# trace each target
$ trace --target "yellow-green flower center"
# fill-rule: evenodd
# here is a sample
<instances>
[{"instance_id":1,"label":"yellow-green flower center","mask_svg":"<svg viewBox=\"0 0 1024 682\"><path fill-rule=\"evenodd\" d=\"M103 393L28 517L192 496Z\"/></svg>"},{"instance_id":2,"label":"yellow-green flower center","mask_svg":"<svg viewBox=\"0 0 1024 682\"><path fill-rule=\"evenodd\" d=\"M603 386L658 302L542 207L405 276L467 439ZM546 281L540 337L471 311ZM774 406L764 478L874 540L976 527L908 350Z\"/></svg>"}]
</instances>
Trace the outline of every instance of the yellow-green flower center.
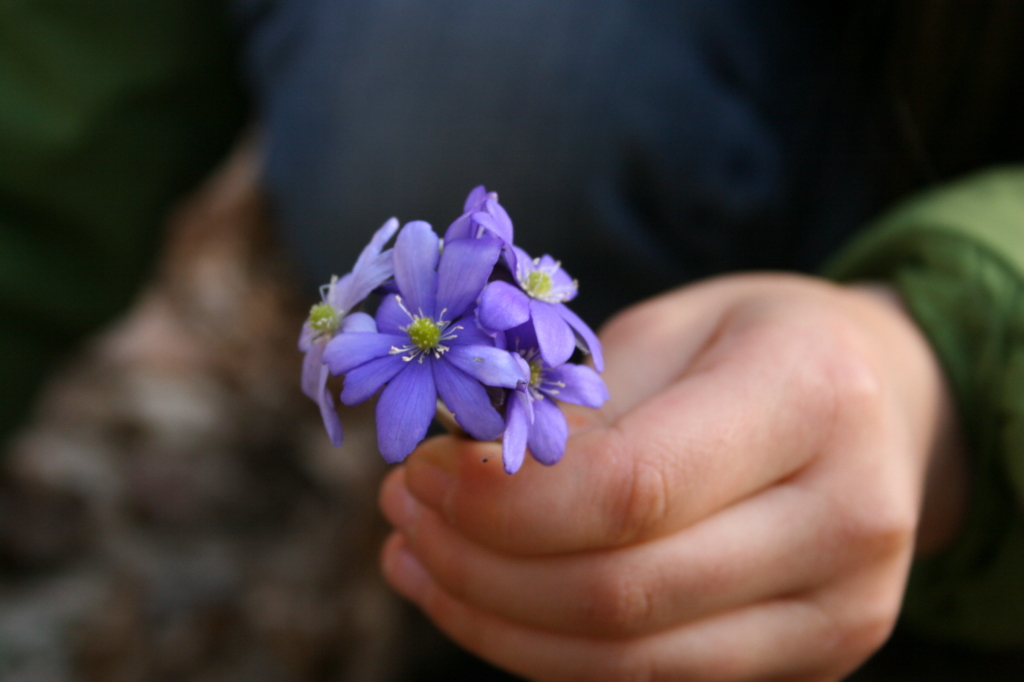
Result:
<instances>
[{"instance_id":1,"label":"yellow-green flower center","mask_svg":"<svg viewBox=\"0 0 1024 682\"><path fill-rule=\"evenodd\" d=\"M418 317L410 324L406 330L409 337L413 344L424 351L434 350L440 343L442 331L438 324L432 319L427 317Z\"/></svg>"},{"instance_id":2,"label":"yellow-green flower center","mask_svg":"<svg viewBox=\"0 0 1024 682\"><path fill-rule=\"evenodd\" d=\"M537 359L529 363L530 369L530 387L537 387L540 385L542 376L543 368L541 360Z\"/></svg>"},{"instance_id":3,"label":"yellow-green flower center","mask_svg":"<svg viewBox=\"0 0 1024 682\"><path fill-rule=\"evenodd\" d=\"M550 274L541 270L535 270L529 273L524 284L524 288L529 296L536 298L542 298L551 292L552 286L552 279Z\"/></svg>"},{"instance_id":4,"label":"yellow-green flower center","mask_svg":"<svg viewBox=\"0 0 1024 682\"><path fill-rule=\"evenodd\" d=\"M325 302L321 302L312 306L309 316L309 325L317 336L331 334L336 331L340 323L340 318L337 311L329 304Z\"/></svg>"}]
</instances>

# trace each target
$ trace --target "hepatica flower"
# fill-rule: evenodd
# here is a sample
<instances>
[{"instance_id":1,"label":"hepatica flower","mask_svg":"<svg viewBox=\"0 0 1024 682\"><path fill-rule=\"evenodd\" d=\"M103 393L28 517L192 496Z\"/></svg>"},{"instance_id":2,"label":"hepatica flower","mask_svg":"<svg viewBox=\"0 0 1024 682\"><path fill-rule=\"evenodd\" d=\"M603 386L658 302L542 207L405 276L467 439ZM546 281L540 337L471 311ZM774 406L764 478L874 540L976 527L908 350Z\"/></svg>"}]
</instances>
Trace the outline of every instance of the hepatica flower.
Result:
<instances>
[{"instance_id":1,"label":"hepatica flower","mask_svg":"<svg viewBox=\"0 0 1024 682\"><path fill-rule=\"evenodd\" d=\"M552 465L558 462L564 453L568 432L567 422L555 399L597 409L609 399L607 388L597 372L586 366L568 363L552 368L543 358L537 346L533 329L527 323L507 333L508 345L521 356L523 365L529 369L529 379L510 392L506 408L506 426L503 437L502 455L505 471L510 474L517 472L524 459L527 446L535 459L545 465Z\"/></svg>"},{"instance_id":2,"label":"hepatica flower","mask_svg":"<svg viewBox=\"0 0 1024 682\"><path fill-rule=\"evenodd\" d=\"M514 388L527 379L520 363L509 353L494 346L494 340L476 326L472 309L501 252L503 241L494 238L458 239L446 244L442 254L439 240L427 223L418 221L407 224L398 236L393 252L396 293L384 298L373 321L363 316L328 342L323 358L332 373L346 375L341 400L350 406L364 401L383 387L376 409L379 449L388 462L402 461L425 436L440 396L463 429L476 439L489 440L499 437L506 426L483 386Z\"/></svg>"},{"instance_id":3,"label":"hepatica flower","mask_svg":"<svg viewBox=\"0 0 1024 682\"><path fill-rule=\"evenodd\" d=\"M599 340L589 326L565 305L577 295L579 285L561 267L560 263L547 255L533 260L519 247L512 247L513 256L509 265L516 284L498 280L491 282L483 291L479 299L478 319L485 328L498 331L508 330L528 322L532 324L541 356L549 367L556 367L568 361L577 346L591 354L597 371L603 371L603 358Z\"/></svg>"},{"instance_id":4,"label":"hepatica flower","mask_svg":"<svg viewBox=\"0 0 1024 682\"><path fill-rule=\"evenodd\" d=\"M601 346L594 332L565 305L577 296L578 285L550 255L535 259L513 245L513 223L495 194L479 185L467 197L462 214L448 228L443 243L425 221L410 222L400 229L394 218L377 231L349 274L325 284L303 327L298 347L305 353L302 376L303 391L317 403L332 444L341 444L342 428L328 384L329 375L344 376L341 403L356 405L379 393L376 414L379 449L388 463L403 461L424 438L441 400L467 434L479 440L503 439L503 466L510 475L520 469L527 450L544 465L558 462L565 450L569 427L558 403L565 402L596 408L608 400L608 392L598 373L604 369ZM597 370L567 362L577 347L591 354ZM381 300L374 316L357 310L369 295ZM397 234L393 249L383 248Z\"/></svg>"},{"instance_id":5,"label":"hepatica flower","mask_svg":"<svg viewBox=\"0 0 1024 682\"><path fill-rule=\"evenodd\" d=\"M341 423L337 414L333 397L327 388L329 370L321 358L328 343L342 328L347 317L370 293L393 275L393 263L390 250L382 249L399 228L398 220L392 217L376 232L362 252L352 271L341 278L332 277L330 283L321 288L321 302L314 305L302 329L298 348L305 353L302 371L301 385L304 393L318 404L324 424L333 445L340 446L343 436Z\"/></svg>"},{"instance_id":6,"label":"hepatica flower","mask_svg":"<svg viewBox=\"0 0 1024 682\"><path fill-rule=\"evenodd\" d=\"M497 193L487 191L482 185L473 189L465 201L463 214L451 224L445 234L445 241L450 242L457 239L476 238L491 236L510 246L513 242L513 226L509 215L499 203Z\"/></svg>"}]
</instances>

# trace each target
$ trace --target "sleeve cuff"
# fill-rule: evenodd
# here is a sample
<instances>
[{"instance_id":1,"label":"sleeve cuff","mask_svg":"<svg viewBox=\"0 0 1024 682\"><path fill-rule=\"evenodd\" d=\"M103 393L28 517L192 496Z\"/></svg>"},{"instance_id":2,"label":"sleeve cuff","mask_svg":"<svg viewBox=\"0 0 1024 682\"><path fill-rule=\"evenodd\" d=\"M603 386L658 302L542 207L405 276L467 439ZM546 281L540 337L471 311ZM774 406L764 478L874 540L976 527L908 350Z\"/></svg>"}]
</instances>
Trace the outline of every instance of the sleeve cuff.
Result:
<instances>
[{"instance_id":1,"label":"sleeve cuff","mask_svg":"<svg viewBox=\"0 0 1024 682\"><path fill-rule=\"evenodd\" d=\"M840 281L885 280L897 287L916 321L932 345L950 381L971 453L973 482L970 513L959 539L940 554L918 560L913 567L903 610L903 623L921 633L980 645L1003 646L1024 644L1024 516L1020 502L1024 497L1024 168L1005 168L987 172L908 201L865 231L827 267L825 275Z\"/></svg>"}]
</instances>

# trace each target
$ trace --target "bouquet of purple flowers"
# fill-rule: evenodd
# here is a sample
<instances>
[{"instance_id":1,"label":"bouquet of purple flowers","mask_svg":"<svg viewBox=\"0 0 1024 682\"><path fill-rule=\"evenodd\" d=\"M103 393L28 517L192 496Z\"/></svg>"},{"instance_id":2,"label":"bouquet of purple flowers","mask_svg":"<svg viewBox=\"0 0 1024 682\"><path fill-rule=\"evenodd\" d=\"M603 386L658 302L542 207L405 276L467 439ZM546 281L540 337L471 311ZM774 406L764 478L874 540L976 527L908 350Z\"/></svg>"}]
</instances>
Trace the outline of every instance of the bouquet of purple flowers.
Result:
<instances>
[{"instance_id":1,"label":"bouquet of purple flowers","mask_svg":"<svg viewBox=\"0 0 1024 682\"><path fill-rule=\"evenodd\" d=\"M527 446L535 459L550 466L563 455L569 430L556 400L597 408L609 398L598 372L604 369L600 343L592 330L564 304L577 296L578 284L548 255L533 259L513 243L513 223L493 192L479 186L468 195L463 214L450 225L442 242L425 221L412 221L401 228L394 217L375 233L350 273L321 287L322 301L312 307L298 344L305 356L302 374L302 390L318 404L332 444L340 445L343 431L327 381L330 375L345 375L340 402L355 406L381 391L376 410L379 449L388 463L402 462L425 436L441 400L464 431L480 441L501 438L504 468L510 475L521 467ZM358 310L374 292L382 297L374 316ZM587 366L569 362L577 349L591 356L597 372ZM393 248L385 248L396 234Z\"/></svg>"}]
</instances>

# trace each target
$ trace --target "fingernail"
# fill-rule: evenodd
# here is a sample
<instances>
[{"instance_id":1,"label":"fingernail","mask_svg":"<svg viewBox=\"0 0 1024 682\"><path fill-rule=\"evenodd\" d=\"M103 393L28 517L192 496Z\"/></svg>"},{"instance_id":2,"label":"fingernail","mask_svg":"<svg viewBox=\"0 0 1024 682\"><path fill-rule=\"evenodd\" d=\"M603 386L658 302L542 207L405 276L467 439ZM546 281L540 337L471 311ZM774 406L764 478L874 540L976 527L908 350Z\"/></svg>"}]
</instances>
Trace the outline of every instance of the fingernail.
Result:
<instances>
[{"instance_id":1,"label":"fingernail","mask_svg":"<svg viewBox=\"0 0 1024 682\"><path fill-rule=\"evenodd\" d=\"M409 492L404 482L404 477L398 476L391 476L386 480L381 493L381 508L389 522L411 535L414 531L421 512L421 505Z\"/></svg>"},{"instance_id":2,"label":"fingernail","mask_svg":"<svg viewBox=\"0 0 1024 682\"><path fill-rule=\"evenodd\" d=\"M418 559L409 548L404 539L400 535L398 540L390 541L385 553L383 564L383 572L389 583L401 594L411 600L418 601L426 592L430 579L428 574Z\"/></svg>"}]
</instances>

